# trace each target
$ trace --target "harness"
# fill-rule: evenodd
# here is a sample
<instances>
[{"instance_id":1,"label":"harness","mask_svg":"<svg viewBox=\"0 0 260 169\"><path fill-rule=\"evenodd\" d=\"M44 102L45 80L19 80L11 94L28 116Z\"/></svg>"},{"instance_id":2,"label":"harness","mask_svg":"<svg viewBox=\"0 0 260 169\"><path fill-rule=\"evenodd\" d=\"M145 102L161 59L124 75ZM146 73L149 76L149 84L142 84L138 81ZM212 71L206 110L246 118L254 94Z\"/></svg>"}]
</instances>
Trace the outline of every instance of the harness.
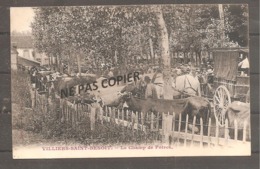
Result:
<instances>
[{"instance_id":1,"label":"harness","mask_svg":"<svg viewBox=\"0 0 260 169\"><path fill-rule=\"evenodd\" d=\"M189 89L189 88L193 90L195 93L196 91L196 95L198 95L198 90L194 89L191 84L189 80L185 74L184 88L183 92L185 89ZM189 85L189 87L186 87L186 81L188 81Z\"/></svg>"},{"instance_id":2,"label":"harness","mask_svg":"<svg viewBox=\"0 0 260 169\"><path fill-rule=\"evenodd\" d=\"M185 74L184 87L184 89L183 90L179 90L175 88L173 87L174 90L180 93L185 95L194 96L198 95L198 90L194 89L191 84L189 80ZM196 95L189 94L189 93L184 90L187 89L189 88L196 92ZM189 87L186 87L186 81L188 81L189 85ZM175 87L176 87L176 80L173 82L175 83Z\"/></svg>"},{"instance_id":3,"label":"harness","mask_svg":"<svg viewBox=\"0 0 260 169\"><path fill-rule=\"evenodd\" d=\"M158 86L163 87L163 83L152 83Z\"/></svg>"},{"instance_id":4,"label":"harness","mask_svg":"<svg viewBox=\"0 0 260 169\"><path fill-rule=\"evenodd\" d=\"M194 91L196 94L195 96L199 94L198 93L199 91L192 87L191 83L187 77L187 75L185 75L184 83L184 87L183 90L179 90L175 88L173 88L174 90L182 94L184 94L192 96L194 95L187 93L189 92L184 91L187 89L190 89ZM154 80L152 80L152 82L155 86L156 85L160 87L163 87L163 83L154 83ZM176 80L174 80L175 85L176 87ZM186 86L186 83L188 83L188 86ZM155 79L154 77L153 79Z\"/></svg>"}]
</instances>

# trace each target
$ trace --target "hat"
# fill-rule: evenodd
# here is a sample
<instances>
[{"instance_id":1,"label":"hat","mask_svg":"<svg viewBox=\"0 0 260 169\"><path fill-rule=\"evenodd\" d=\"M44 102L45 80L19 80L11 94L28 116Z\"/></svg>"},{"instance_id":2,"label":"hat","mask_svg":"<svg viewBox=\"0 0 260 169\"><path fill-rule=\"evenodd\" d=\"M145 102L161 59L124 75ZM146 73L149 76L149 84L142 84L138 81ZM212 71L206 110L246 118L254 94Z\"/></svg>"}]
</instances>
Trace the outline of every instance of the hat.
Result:
<instances>
[{"instance_id":1,"label":"hat","mask_svg":"<svg viewBox=\"0 0 260 169\"><path fill-rule=\"evenodd\" d=\"M208 69L207 71L209 74L214 72L213 71L212 69Z\"/></svg>"},{"instance_id":2,"label":"hat","mask_svg":"<svg viewBox=\"0 0 260 169\"><path fill-rule=\"evenodd\" d=\"M145 76L144 79L144 81L149 82L151 81L151 78L149 76Z\"/></svg>"}]
</instances>

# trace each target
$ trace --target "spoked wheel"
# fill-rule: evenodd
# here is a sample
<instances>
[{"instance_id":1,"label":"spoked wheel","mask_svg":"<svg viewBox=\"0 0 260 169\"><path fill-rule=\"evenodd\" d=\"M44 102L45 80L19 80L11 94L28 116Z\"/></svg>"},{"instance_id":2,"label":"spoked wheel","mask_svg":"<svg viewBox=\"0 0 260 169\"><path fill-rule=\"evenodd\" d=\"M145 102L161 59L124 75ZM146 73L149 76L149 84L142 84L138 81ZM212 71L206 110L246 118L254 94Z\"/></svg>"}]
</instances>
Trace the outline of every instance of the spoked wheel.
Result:
<instances>
[{"instance_id":1,"label":"spoked wheel","mask_svg":"<svg viewBox=\"0 0 260 169\"><path fill-rule=\"evenodd\" d=\"M213 97L214 109L214 116L215 114L216 123L222 127L225 125L225 114L228 106L231 102L230 94L228 90L225 86L219 86L216 90Z\"/></svg>"}]
</instances>

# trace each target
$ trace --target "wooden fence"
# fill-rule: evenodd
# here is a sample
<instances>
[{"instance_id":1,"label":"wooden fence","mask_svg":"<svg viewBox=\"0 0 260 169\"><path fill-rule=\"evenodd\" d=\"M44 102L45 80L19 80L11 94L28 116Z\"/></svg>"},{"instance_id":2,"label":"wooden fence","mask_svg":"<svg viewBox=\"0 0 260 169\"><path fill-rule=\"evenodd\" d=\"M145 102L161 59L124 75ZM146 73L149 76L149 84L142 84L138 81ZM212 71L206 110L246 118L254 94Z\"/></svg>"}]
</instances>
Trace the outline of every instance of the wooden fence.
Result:
<instances>
[{"instance_id":1,"label":"wooden fence","mask_svg":"<svg viewBox=\"0 0 260 169\"><path fill-rule=\"evenodd\" d=\"M59 104L55 106L58 112L59 109L59 120L68 122L72 124L72 127L77 127L79 123L82 119L90 119L90 126L91 130L95 130L95 125L97 121L100 121L102 125L104 122L119 125L132 130L143 131L144 133L153 132L158 134L153 138L157 139L160 138L163 143L186 146L196 145L203 146L231 146L235 144L242 144L251 143L247 140L248 134L250 137L250 125L245 121L242 128L238 128L238 121L234 119L234 127L229 126L228 119L225 120L225 126L220 128L214 120L210 118L208 124L203 124L203 120L200 118L198 123L195 116L191 118L187 114L186 118L182 119L183 117L174 113L152 113L134 112L126 110L121 110L111 107L107 107L101 108L97 103L91 106L87 104L74 104L64 99L59 99ZM37 100L36 105L39 104L38 111L46 112L51 106L44 95L37 94L36 99ZM234 131L234 135L231 135L232 139L230 138L229 133L230 129ZM203 129L206 129L207 134L203 133ZM239 137L242 133L242 139L239 139Z\"/></svg>"},{"instance_id":2,"label":"wooden fence","mask_svg":"<svg viewBox=\"0 0 260 169\"><path fill-rule=\"evenodd\" d=\"M225 126L221 127L216 123L212 123L212 119L210 117L209 120L208 125L203 124L202 118L199 119L199 124L196 123L196 115L192 119L192 124L189 120L189 116L187 114L185 121L182 121L182 116L179 116L177 120L174 112L173 115L165 114L163 116L163 132L166 143L178 145L182 144L185 146L189 145L212 146L231 146L239 144L244 144L249 143L248 139L250 138L250 128L246 121L243 122L243 128L238 128L238 122L235 118L234 123L234 127L228 126L229 124L228 119L225 120ZM205 135L202 130L206 127L207 134ZM230 130L234 130L234 135L230 135ZM242 139L238 140L238 136L242 135ZM199 130L200 128L199 132L195 133L198 126ZM182 123L184 126L184 130L181 129ZM192 130L188 130L189 127Z\"/></svg>"}]
</instances>

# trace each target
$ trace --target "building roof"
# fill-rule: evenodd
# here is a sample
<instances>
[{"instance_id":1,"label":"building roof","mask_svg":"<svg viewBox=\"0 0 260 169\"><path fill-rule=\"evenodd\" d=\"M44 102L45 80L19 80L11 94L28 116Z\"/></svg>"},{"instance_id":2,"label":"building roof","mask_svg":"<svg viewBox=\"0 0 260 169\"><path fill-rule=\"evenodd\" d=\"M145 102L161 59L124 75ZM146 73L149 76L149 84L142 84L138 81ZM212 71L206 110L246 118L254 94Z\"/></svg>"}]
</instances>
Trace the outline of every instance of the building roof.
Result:
<instances>
[{"instance_id":1,"label":"building roof","mask_svg":"<svg viewBox=\"0 0 260 169\"><path fill-rule=\"evenodd\" d=\"M17 48L33 48L32 37L30 36L11 36L11 40L12 46L17 46Z\"/></svg>"}]
</instances>

